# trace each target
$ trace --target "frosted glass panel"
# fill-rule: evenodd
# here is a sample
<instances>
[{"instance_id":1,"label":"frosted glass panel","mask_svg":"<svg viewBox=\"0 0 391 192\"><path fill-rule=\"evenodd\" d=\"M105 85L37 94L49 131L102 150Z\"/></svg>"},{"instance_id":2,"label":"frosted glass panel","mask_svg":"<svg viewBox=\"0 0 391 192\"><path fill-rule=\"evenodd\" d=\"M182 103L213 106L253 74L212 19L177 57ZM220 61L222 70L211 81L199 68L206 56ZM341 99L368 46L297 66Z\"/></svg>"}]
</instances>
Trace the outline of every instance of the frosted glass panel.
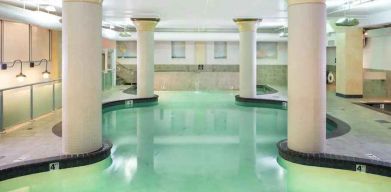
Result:
<instances>
[{"instance_id":1,"label":"frosted glass panel","mask_svg":"<svg viewBox=\"0 0 391 192\"><path fill-rule=\"evenodd\" d=\"M55 86L55 108L58 109L62 107L62 83L60 82L58 83L56 83Z\"/></svg>"},{"instance_id":2,"label":"frosted glass panel","mask_svg":"<svg viewBox=\"0 0 391 192\"><path fill-rule=\"evenodd\" d=\"M217 59L226 59L227 57L227 42L214 42L214 58Z\"/></svg>"},{"instance_id":3,"label":"frosted glass panel","mask_svg":"<svg viewBox=\"0 0 391 192\"><path fill-rule=\"evenodd\" d=\"M103 90L107 90L112 88L112 71L107 71L109 72L105 73L103 71L102 76L102 88Z\"/></svg>"},{"instance_id":4,"label":"frosted glass panel","mask_svg":"<svg viewBox=\"0 0 391 192\"><path fill-rule=\"evenodd\" d=\"M172 54L172 58L186 58L186 54L185 43L184 41L174 41L172 42L171 43L171 48Z\"/></svg>"},{"instance_id":5,"label":"frosted glass panel","mask_svg":"<svg viewBox=\"0 0 391 192\"><path fill-rule=\"evenodd\" d=\"M53 90L53 86L51 82L50 84L36 85L34 86L33 91L33 117L35 118L52 111L53 99L52 95Z\"/></svg>"},{"instance_id":6,"label":"frosted glass panel","mask_svg":"<svg viewBox=\"0 0 391 192\"><path fill-rule=\"evenodd\" d=\"M15 125L19 123L22 123L30 120L30 88L28 87L24 87L26 88L21 88L13 90L5 91L3 96L4 116L4 127L6 128Z\"/></svg>"}]
</instances>

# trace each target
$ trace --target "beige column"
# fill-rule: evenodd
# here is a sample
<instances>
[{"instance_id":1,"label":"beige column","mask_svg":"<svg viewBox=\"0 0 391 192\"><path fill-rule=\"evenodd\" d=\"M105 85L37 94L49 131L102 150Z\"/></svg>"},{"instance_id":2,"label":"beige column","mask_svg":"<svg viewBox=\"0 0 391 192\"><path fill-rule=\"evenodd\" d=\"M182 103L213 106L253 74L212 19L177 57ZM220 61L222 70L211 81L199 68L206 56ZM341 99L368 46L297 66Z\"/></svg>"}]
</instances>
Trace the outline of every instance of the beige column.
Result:
<instances>
[{"instance_id":1,"label":"beige column","mask_svg":"<svg viewBox=\"0 0 391 192\"><path fill-rule=\"evenodd\" d=\"M351 98L361 98L363 94L363 32L361 28L353 27L337 27L336 42L336 51L337 49L336 58L337 56L336 73L337 78L336 85L336 91L338 96L346 97Z\"/></svg>"},{"instance_id":2,"label":"beige column","mask_svg":"<svg viewBox=\"0 0 391 192\"><path fill-rule=\"evenodd\" d=\"M102 120L101 97L102 92L101 87L101 58L102 44L101 33L102 11L101 0L63 0L63 7L62 54L62 72L63 86L62 97L63 101L62 116L63 129L62 142L63 153L68 154L77 154L95 151L102 147L102 132L101 128Z\"/></svg>"},{"instance_id":3,"label":"beige column","mask_svg":"<svg viewBox=\"0 0 391 192\"><path fill-rule=\"evenodd\" d=\"M234 22L238 25L240 34L240 57L239 90L239 96L246 98L254 98L256 95L256 67L257 63L256 56L256 36L257 26L261 19L251 18L243 18L239 19L234 19Z\"/></svg>"},{"instance_id":4,"label":"beige column","mask_svg":"<svg viewBox=\"0 0 391 192\"><path fill-rule=\"evenodd\" d=\"M137 97L148 98L154 96L154 30L156 26L160 19L156 18L131 18L137 30Z\"/></svg>"},{"instance_id":5,"label":"beige column","mask_svg":"<svg viewBox=\"0 0 391 192\"><path fill-rule=\"evenodd\" d=\"M62 60L61 55L62 57L61 51L62 53L61 47L62 42L61 31L57 31L53 30L51 32L51 68L52 78L55 79L60 79L61 77L61 64Z\"/></svg>"},{"instance_id":6,"label":"beige column","mask_svg":"<svg viewBox=\"0 0 391 192\"><path fill-rule=\"evenodd\" d=\"M288 0L288 21L289 25L288 48L288 145L289 148L296 151L308 153L313 153L322 152L325 146L326 132L326 72L326 7L325 0Z\"/></svg>"}]
</instances>

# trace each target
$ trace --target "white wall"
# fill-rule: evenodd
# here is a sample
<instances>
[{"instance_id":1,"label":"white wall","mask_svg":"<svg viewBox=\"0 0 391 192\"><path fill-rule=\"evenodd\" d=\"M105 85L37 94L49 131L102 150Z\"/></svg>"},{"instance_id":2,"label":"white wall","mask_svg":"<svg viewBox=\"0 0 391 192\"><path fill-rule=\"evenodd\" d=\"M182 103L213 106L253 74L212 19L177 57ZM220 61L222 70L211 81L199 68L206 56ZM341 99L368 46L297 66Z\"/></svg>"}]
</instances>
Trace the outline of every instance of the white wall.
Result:
<instances>
[{"instance_id":1,"label":"white wall","mask_svg":"<svg viewBox=\"0 0 391 192\"><path fill-rule=\"evenodd\" d=\"M336 65L335 61L336 57L336 47L327 47L327 60L326 64L329 65Z\"/></svg>"},{"instance_id":2,"label":"white wall","mask_svg":"<svg viewBox=\"0 0 391 192\"><path fill-rule=\"evenodd\" d=\"M287 65L288 52L287 51L287 43L285 42L278 42L277 47L277 58L275 59L257 59L257 64L260 65Z\"/></svg>"},{"instance_id":3,"label":"white wall","mask_svg":"<svg viewBox=\"0 0 391 192\"><path fill-rule=\"evenodd\" d=\"M207 52L206 55L206 62L207 64L218 65L218 64L225 65L238 65L239 63L239 43L237 42L227 42L227 58L225 59L215 59L214 56L214 42L207 42L206 45Z\"/></svg>"},{"instance_id":4,"label":"white wall","mask_svg":"<svg viewBox=\"0 0 391 192\"><path fill-rule=\"evenodd\" d=\"M39 66L33 67L35 68L30 68L28 63L24 63L23 66L23 73L27 76L24 82L18 82L15 75L19 74L20 70L20 65L18 62L13 68L9 68L6 70L0 70L0 89L5 88L23 85L26 84L40 82L45 81L42 77L42 72L45 71L45 65L43 64ZM48 66L48 71L51 71L51 67L50 62Z\"/></svg>"},{"instance_id":5,"label":"white wall","mask_svg":"<svg viewBox=\"0 0 391 192\"><path fill-rule=\"evenodd\" d=\"M12 62L10 63L6 63L10 66L14 60L20 59L26 61L23 65L23 73L27 76L24 82L19 82L16 80L16 76L20 71L20 63L15 64L14 68L9 68L6 70L0 70L0 89L6 88L44 81L42 77L42 72L45 71L45 65L44 61L40 66L35 66L34 68L30 68L28 63L29 57L29 52L31 51L31 58L36 61L43 59L49 59L49 30L40 28L33 26L31 27L32 33L31 46L31 50L29 48L29 25L21 23L8 22L4 21L4 45L3 58L3 62ZM52 72L51 71L51 64L49 61L48 67L48 71Z\"/></svg>"},{"instance_id":6,"label":"white wall","mask_svg":"<svg viewBox=\"0 0 391 192\"><path fill-rule=\"evenodd\" d=\"M387 70L391 70L391 27L387 29L373 30L369 31L369 36L367 40L367 43L364 49L364 68L369 69Z\"/></svg>"},{"instance_id":7,"label":"white wall","mask_svg":"<svg viewBox=\"0 0 391 192\"><path fill-rule=\"evenodd\" d=\"M171 59L171 41L156 41L155 44L155 64L181 64L188 65L195 64L195 43L190 41L186 42L186 58L182 59ZM217 65L239 65L239 42L227 42L227 59L214 59L214 42L206 42L206 64ZM287 42L278 42L277 47L277 58L273 59L257 59L258 65L287 65ZM134 58L119 58L117 61L122 64L136 64L138 59ZM134 41L131 43L135 43Z\"/></svg>"}]
</instances>

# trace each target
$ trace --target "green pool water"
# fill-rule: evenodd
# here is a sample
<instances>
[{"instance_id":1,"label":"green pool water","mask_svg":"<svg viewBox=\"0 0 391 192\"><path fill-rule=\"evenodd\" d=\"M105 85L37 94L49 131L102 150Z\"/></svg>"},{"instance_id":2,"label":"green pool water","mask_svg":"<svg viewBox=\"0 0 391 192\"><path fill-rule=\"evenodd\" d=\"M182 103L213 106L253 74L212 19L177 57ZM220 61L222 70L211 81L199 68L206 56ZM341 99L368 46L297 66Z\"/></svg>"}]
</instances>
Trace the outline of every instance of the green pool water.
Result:
<instances>
[{"instance_id":1,"label":"green pool water","mask_svg":"<svg viewBox=\"0 0 391 192\"><path fill-rule=\"evenodd\" d=\"M354 192L360 191L377 192L391 192L391 182L390 178L348 171L305 166L291 163L278 158L276 142L286 138L287 114L285 110L266 108L237 106L234 101L235 92L159 92L159 105L146 107L124 108L123 106L106 109L103 116L103 127L104 137L113 142L111 158L95 164L87 166L37 174L16 178L0 182L0 191L24 192L71 191L84 191L99 192L103 191L124 192L254 192L288 192L329 192L333 191Z\"/></svg>"}]
</instances>

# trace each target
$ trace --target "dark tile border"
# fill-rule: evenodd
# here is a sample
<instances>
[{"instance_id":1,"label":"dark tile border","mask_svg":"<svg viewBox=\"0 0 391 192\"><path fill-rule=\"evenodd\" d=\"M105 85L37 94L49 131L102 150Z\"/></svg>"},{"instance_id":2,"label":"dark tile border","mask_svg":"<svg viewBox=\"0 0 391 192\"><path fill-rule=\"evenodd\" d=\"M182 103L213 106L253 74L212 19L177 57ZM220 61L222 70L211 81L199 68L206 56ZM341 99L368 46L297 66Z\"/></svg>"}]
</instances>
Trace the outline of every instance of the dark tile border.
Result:
<instances>
[{"instance_id":1,"label":"dark tile border","mask_svg":"<svg viewBox=\"0 0 391 192\"><path fill-rule=\"evenodd\" d=\"M330 154L326 153L303 153L295 151L289 149L287 145L287 140L284 140L277 143L277 147L279 152L279 154L282 158L291 162L304 165L339 169L355 171L357 166L366 165L366 173L384 176L391 177L391 163L375 160L346 156Z\"/></svg>"},{"instance_id":2,"label":"dark tile border","mask_svg":"<svg viewBox=\"0 0 391 192\"><path fill-rule=\"evenodd\" d=\"M371 106L370 104L391 104L391 102L355 102L353 103L363 107L374 110L378 112L383 113L389 115L391 115L391 112L387 111L388 110L383 110L376 107Z\"/></svg>"},{"instance_id":3,"label":"dark tile border","mask_svg":"<svg viewBox=\"0 0 391 192\"><path fill-rule=\"evenodd\" d=\"M112 101L103 103L102 106L103 109L109 107L117 106L119 105L123 105L127 106L127 105L131 106L135 104L157 104L159 95L154 95L153 97L147 98L139 98L127 99Z\"/></svg>"},{"instance_id":4,"label":"dark tile border","mask_svg":"<svg viewBox=\"0 0 391 192\"><path fill-rule=\"evenodd\" d=\"M52 157L33 160L16 163L0 166L0 181L2 181L13 178L38 173L45 172L49 171L49 167L51 163L59 163L59 169L63 169L75 167L83 166L96 163L101 161L109 157L111 153L112 144L108 141L104 141L102 148L96 151L90 153L69 155L63 155Z\"/></svg>"},{"instance_id":5,"label":"dark tile border","mask_svg":"<svg viewBox=\"0 0 391 192\"><path fill-rule=\"evenodd\" d=\"M49 167L51 163L59 163L59 169L63 169L75 167L83 166L96 163L108 158L111 154L112 143L108 141L104 141L102 148L96 151L89 153L82 154L64 155L26 161L0 166L0 181L2 181L13 178L38 173L50 171ZM131 102L132 107L138 106L142 104L148 103L157 104L158 98L157 94L153 97L149 98L140 98L121 100L103 103L102 106L103 110L107 108L122 105L126 106ZM52 128L53 133L61 138L61 121Z\"/></svg>"},{"instance_id":6,"label":"dark tile border","mask_svg":"<svg viewBox=\"0 0 391 192\"><path fill-rule=\"evenodd\" d=\"M287 107L287 101L279 100L266 99L256 98L248 98L240 97L238 94L237 96L236 94L235 99L237 105L246 106L254 106L267 107L281 109L286 109Z\"/></svg>"},{"instance_id":7,"label":"dark tile border","mask_svg":"<svg viewBox=\"0 0 391 192\"><path fill-rule=\"evenodd\" d=\"M391 163L387 162L369 159L359 158L354 157L323 153L317 153L313 154L307 153L303 153L295 151L288 149L287 144L287 140L284 140L277 143L277 147L280 155L283 159L299 164L311 166L340 169L355 171L357 165L366 165L366 173L369 173L384 176L391 177ZM327 138L332 138L336 137L341 136L349 132L351 128L348 124L332 116L327 114L327 123L332 124L335 129L330 132L327 136ZM287 101L275 100L260 99L248 98L242 98L237 95L236 94L235 98L237 102L248 103L253 105L258 103L274 105L278 106L272 108L278 108L285 109L283 105L287 104Z\"/></svg>"},{"instance_id":8,"label":"dark tile border","mask_svg":"<svg viewBox=\"0 0 391 192\"><path fill-rule=\"evenodd\" d=\"M327 123L332 125L335 128L331 131L327 132L327 139L332 138L338 137L344 135L349 132L350 132L351 128L347 123L332 116L333 115L326 114L326 119Z\"/></svg>"},{"instance_id":9,"label":"dark tile border","mask_svg":"<svg viewBox=\"0 0 391 192\"><path fill-rule=\"evenodd\" d=\"M262 85L258 85L256 86L257 90L259 88L264 88L269 90L269 92L265 94L261 94L264 95L272 94L277 93L278 93L278 90L275 89L267 85L261 84Z\"/></svg>"},{"instance_id":10,"label":"dark tile border","mask_svg":"<svg viewBox=\"0 0 391 192\"><path fill-rule=\"evenodd\" d=\"M344 98L363 98L363 95L347 95L339 93L336 93L336 96Z\"/></svg>"}]
</instances>

